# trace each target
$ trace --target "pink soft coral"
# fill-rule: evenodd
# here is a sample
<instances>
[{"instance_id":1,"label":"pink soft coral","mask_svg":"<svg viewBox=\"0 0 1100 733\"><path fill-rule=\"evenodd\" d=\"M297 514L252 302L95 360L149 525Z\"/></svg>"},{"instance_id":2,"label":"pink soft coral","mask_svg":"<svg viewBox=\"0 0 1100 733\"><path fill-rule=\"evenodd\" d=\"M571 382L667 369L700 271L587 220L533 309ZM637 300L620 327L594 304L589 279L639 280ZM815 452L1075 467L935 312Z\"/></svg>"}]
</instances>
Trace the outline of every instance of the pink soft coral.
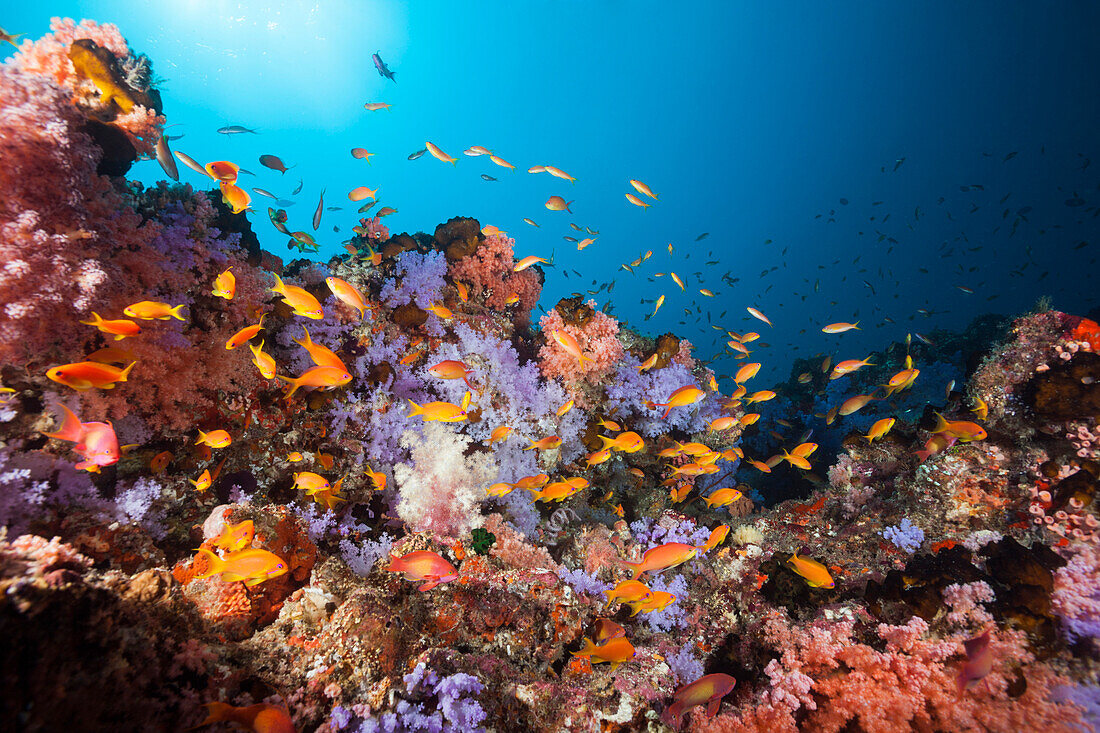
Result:
<instances>
[{"instance_id":1,"label":"pink soft coral","mask_svg":"<svg viewBox=\"0 0 1100 733\"><path fill-rule=\"evenodd\" d=\"M878 625L877 636L886 643L883 651L854 639L854 622L817 622L796 629L778 612L765 623L765 635L780 651L780 658L771 660L765 671L771 683L765 693L740 711L708 720L696 712L693 729L702 731L783 733L804 730L833 732L853 728L883 732L1017 730L1070 731L1080 724L1080 712L1075 706L1050 701L1051 689L1062 680L1046 664L1038 663L1027 649L1023 632L994 630L991 636L994 669L973 688L960 695L956 685L962 638L937 641L927 638L928 625L916 616L903 626ZM1009 694L1009 685L1020 672L1028 680L1023 694Z\"/></svg>"},{"instance_id":2,"label":"pink soft coral","mask_svg":"<svg viewBox=\"0 0 1100 733\"><path fill-rule=\"evenodd\" d=\"M545 376L559 379L569 388L573 390L582 382L594 383L608 374L611 370L624 356L624 349L618 338L619 325L615 319L596 309L596 302L591 300L586 303L594 310L593 316L583 328L565 324L561 315L555 307L540 319L541 330L547 336L547 343L539 349L540 369ZM564 331L576 339L587 359L583 363L567 351L549 335L558 330Z\"/></svg>"},{"instance_id":3,"label":"pink soft coral","mask_svg":"<svg viewBox=\"0 0 1100 733\"><path fill-rule=\"evenodd\" d=\"M77 83L76 72L69 58L69 48L73 41L80 39L92 40L99 46L107 49L120 59L131 55L128 46L118 27L111 23L99 24L91 20L82 20L78 25L73 19L53 17L50 26L52 32L35 41L27 39L20 44L19 49L10 62L15 69L27 74L43 74L49 76L60 86L74 87Z\"/></svg>"},{"instance_id":4,"label":"pink soft coral","mask_svg":"<svg viewBox=\"0 0 1100 733\"><path fill-rule=\"evenodd\" d=\"M508 299L513 295L519 295L519 307L522 312L529 312L536 304L542 289L536 271L528 268L518 273L514 272L514 239L499 235L490 235L475 252L451 265L451 277L467 284L473 296L483 298L488 308L499 309L504 308Z\"/></svg>"}]
</instances>

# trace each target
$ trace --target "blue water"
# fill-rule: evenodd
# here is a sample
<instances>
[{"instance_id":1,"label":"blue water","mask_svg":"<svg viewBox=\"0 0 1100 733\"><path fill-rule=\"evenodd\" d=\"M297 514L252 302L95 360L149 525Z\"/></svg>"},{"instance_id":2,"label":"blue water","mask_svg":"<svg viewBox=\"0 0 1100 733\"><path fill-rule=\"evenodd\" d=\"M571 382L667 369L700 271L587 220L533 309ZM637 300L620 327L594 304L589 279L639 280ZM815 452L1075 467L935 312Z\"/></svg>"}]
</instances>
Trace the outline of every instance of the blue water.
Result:
<instances>
[{"instance_id":1,"label":"blue water","mask_svg":"<svg viewBox=\"0 0 1100 733\"><path fill-rule=\"evenodd\" d=\"M793 357L825 352L855 359L913 330L958 329L983 311L1016 314L1048 294L1057 308L1083 314L1095 307L1097 203L1100 199L1100 43L1100 5L1088 2L723 3L671 5L646 2L418 3L86 2L25 3L4 10L4 29L36 38L46 32L51 14L118 23L134 50L151 55L162 90L174 148L202 161L229 159L258 174L241 181L291 199L289 228L307 230L321 189L328 207L319 230L320 260L339 254L359 216L345 193L355 186L380 187L381 205L399 209L384 222L393 232L427 230L455 215L471 215L516 237L516 255L553 255L542 305L615 279L614 314L650 332L674 331L696 342L701 358L717 357L718 372L731 371L722 335L708 324L763 332L765 374L785 378ZM255 195L252 224L265 248L288 259L286 239L267 222L268 199ZM645 212L625 201L631 177L647 182L661 199ZM581 253L563 239L570 221L601 231L597 242ZM460 152L471 145L484 145L518 167L515 173ZM426 156L407 161L429 139L460 160L455 167ZM865 330L838 337L819 333L823 323L858 320ZM575 184L525 170L535 164L553 164L578 178ZM283 176L259 166L258 155L276 154L294 168ZM163 177L157 163L138 162L131 175L149 184ZM542 205L551 194L574 200L573 214L549 212ZM377 50L396 75L396 84L379 76L369 58ZM258 129L259 135L220 136L215 130L231 123ZM655 255L632 275L618 268L648 250ZM376 153L370 166L348 155L358 145ZM774 330L748 317L749 304L770 316ZM686 280L687 293L655 273L672 271ZM659 293L668 295L657 317L643 323ZM209 182L181 166L181 180L202 186ZM362 105L372 101L393 104L388 111L367 112ZM1066 206L1076 194L1085 205Z\"/></svg>"}]
</instances>

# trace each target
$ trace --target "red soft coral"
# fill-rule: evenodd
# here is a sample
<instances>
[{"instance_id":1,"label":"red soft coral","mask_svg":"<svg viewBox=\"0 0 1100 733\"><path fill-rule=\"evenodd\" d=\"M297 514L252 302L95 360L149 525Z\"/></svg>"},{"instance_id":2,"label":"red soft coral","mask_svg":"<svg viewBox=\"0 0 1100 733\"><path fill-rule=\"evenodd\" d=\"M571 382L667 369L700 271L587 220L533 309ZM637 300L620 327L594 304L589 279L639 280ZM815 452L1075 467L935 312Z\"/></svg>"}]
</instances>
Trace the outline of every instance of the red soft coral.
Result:
<instances>
[{"instance_id":1,"label":"red soft coral","mask_svg":"<svg viewBox=\"0 0 1100 733\"><path fill-rule=\"evenodd\" d=\"M453 263L450 270L452 277L469 285L473 296L483 298L488 308L503 309L512 295L519 295L519 309L523 312L529 312L537 303L542 288L537 272L530 268L518 273L514 272L514 239L499 235L490 235L474 253Z\"/></svg>"},{"instance_id":2,"label":"red soft coral","mask_svg":"<svg viewBox=\"0 0 1100 733\"><path fill-rule=\"evenodd\" d=\"M560 379L574 393L581 382L595 383L608 374L624 356L624 349L618 338L619 325L615 319L596 309L596 302L591 300L587 304L594 311L591 319L582 327L565 324L561 315L555 307L539 320L542 330L548 341L539 349L539 362L542 373L547 377ZM576 339L587 359L581 362L552 338L550 334L560 329Z\"/></svg>"}]
</instances>

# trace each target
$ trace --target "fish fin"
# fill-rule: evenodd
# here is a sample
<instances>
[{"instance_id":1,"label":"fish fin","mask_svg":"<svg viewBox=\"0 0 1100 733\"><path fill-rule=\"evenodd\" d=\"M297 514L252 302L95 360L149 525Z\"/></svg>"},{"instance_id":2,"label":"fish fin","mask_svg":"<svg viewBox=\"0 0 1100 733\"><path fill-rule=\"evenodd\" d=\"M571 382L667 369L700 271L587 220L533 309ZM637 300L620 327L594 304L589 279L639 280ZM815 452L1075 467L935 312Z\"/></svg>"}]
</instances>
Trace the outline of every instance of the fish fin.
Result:
<instances>
[{"instance_id":1,"label":"fish fin","mask_svg":"<svg viewBox=\"0 0 1100 733\"><path fill-rule=\"evenodd\" d=\"M87 325L96 326L103 321L102 317L97 313L93 310L92 315L92 321L80 321L81 324Z\"/></svg>"},{"instance_id":2,"label":"fish fin","mask_svg":"<svg viewBox=\"0 0 1100 733\"><path fill-rule=\"evenodd\" d=\"M717 713L721 703L721 697L714 697L707 703L706 712L707 717L713 718Z\"/></svg>"},{"instance_id":3,"label":"fish fin","mask_svg":"<svg viewBox=\"0 0 1100 733\"><path fill-rule=\"evenodd\" d=\"M417 589L421 592L425 592L430 590L439 585L438 579L430 579Z\"/></svg>"},{"instance_id":4,"label":"fish fin","mask_svg":"<svg viewBox=\"0 0 1100 733\"><path fill-rule=\"evenodd\" d=\"M946 419L939 412L934 412L937 420L935 425L931 432L936 433L942 432L946 430L948 426Z\"/></svg>"},{"instance_id":5,"label":"fish fin","mask_svg":"<svg viewBox=\"0 0 1100 733\"><path fill-rule=\"evenodd\" d=\"M282 281L278 274L272 273L276 280L276 284L271 290L271 291L281 295L285 295L285 286Z\"/></svg>"},{"instance_id":6,"label":"fish fin","mask_svg":"<svg viewBox=\"0 0 1100 733\"><path fill-rule=\"evenodd\" d=\"M210 566L204 574L196 575L196 579L205 579L221 572L225 565L224 561L210 550L205 548L200 548L196 551L201 555L206 557Z\"/></svg>"},{"instance_id":7,"label":"fish fin","mask_svg":"<svg viewBox=\"0 0 1100 733\"><path fill-rule=\"evenodd\" d=\"M419 415L424 415L423 408L412 400L407 398L407 399L410 404L412 409L406 417L409 418Z\"/></svg>"},{"instance_id":8,"label":"fish fin","mask_svg":"<svg viewBox=\"0 0 1100 733\"><path fill-rule=\"evenodd\" d=\"M78 417L71 410L59 402L56 406L62 410L64 414L60 428L55 433L50 433L42 432L46 437L58 439L76 443L81 440L83 432L82 424Z\"/></svg>"}]
</instances>

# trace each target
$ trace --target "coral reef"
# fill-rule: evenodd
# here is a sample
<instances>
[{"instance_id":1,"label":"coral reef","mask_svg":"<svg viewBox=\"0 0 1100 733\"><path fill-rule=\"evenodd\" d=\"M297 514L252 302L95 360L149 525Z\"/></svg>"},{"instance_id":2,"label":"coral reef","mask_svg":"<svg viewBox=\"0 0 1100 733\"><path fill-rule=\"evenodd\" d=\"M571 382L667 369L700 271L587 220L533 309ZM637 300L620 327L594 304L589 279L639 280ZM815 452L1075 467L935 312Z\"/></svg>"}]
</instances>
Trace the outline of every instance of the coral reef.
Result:
<instances>
[{"instance_id":1,"label":"coral reef","mask_svg":"<svg viewBox=\"0 0 1100 733\"><path fill-rule=\"evenodd\" d=\"M0 727L13 730L174 730L198 726L216 710L279 710L299 730L411 730L666 731L676 727L718 731L1082 730L1095 715L1100 631L1097 398L1100 326L1054 310L1022 316L995 342L998 324L983 319L970 334L938 337L942 350L890 345L873 368L828 384L821 368L765 407L748 403L745 387L727 396L684 338L638 334L582 296L561 299L535 328L529 319L543 286L537 266L515 272L515 241L462 216L424 233L390 235L378 218L363 223L345 257L286 263L260 251L244 215L233 217L218 193L162 184L148 189L97 168L106 155L87 123L117 126L140 156L163 124L147 58L133 56L115 27L56 20L51 36L23 43L13 62L0 68L0 187L0 546L0 634L4 635ZM865 437L875 414L825 418L852 390L877 391L910 360L921 370L960 379L957 392L920 381L874 406L898 418L887 436ZM60 405L114 430L122 448L89 471L77 470L75 440L58 440ZM119 341L83 320L116 319L142 301L182 318L139 320L140 332ZM94 358L114 364L110 389L50 379L50 368ZM745 415L782 410L788 433L765 433ZM213 295L214 280L230 267L237 286L231 300ZM356 291L362 307L331 297L330 276ZM280 380L261 375L257 351L272 357ZM256 330L248 350L226 343L249 326ZM710 675L724 681L720 693L689 687ZM795 440L813 423L821 438Z\"/></svg>"}]
</instances>

